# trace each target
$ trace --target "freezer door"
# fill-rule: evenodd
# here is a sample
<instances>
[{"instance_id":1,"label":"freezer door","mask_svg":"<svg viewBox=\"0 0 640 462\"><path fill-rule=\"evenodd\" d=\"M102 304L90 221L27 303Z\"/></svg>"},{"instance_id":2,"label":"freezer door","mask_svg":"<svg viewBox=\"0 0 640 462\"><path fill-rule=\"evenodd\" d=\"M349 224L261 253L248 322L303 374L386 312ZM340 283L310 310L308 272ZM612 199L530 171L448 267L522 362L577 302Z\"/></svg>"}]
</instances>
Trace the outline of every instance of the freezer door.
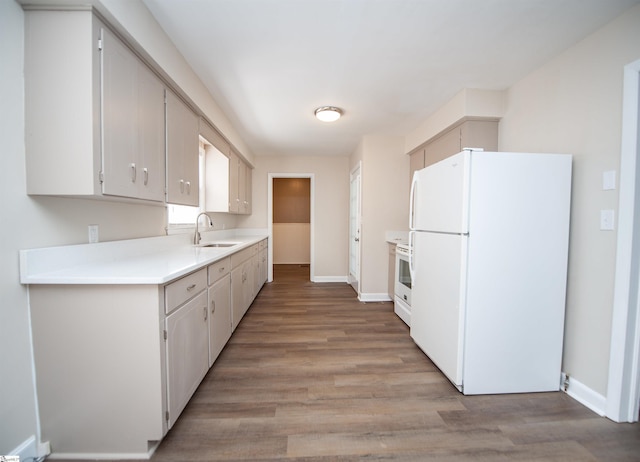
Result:
<instances>
[{"instance_id":1,"label":"freezer door","mask_svg":"<svg viewBox=\"0 0 640 462\"><path fill-rule=\"evenodd\" d=\"M466 260L467 236L422 232L416 232L413 237L414 277L412 288L412 314L410 334L415 342L447 377L460 389L462 382L462 358L463 348Z\"/></svg>"},{"instance_id":2,"label":"freezer door","mask_svg":"<svg viewBox=\"0 0 640 462\"><path fill-rule=\"evenodd\" d=\"M414 173L411 192L410 228L416 230L455 233L468 233L468 194L470 167L470 152L464 151L420 170Z\"/></svg>"}]
</instances>

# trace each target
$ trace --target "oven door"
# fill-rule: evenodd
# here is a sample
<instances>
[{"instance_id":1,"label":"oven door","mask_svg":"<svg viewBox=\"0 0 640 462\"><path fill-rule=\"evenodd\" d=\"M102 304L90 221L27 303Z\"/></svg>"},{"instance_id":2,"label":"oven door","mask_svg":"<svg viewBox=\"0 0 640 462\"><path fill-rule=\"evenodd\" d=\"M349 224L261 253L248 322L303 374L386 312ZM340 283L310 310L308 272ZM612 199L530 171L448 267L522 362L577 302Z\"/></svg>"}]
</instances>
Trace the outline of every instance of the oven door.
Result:
<instances>
[{"instance_id":1,"label":"oven door","mask_svg":"<svg viewBox=\"0 0 640 462\"><path fill-rule=\"evenodd\" d=\"M411 297L411 279L409 267L409 256L407 252L401 249L396 249L396 259L395 278L394 289L395 293L394 306L394 312L408 325L410 325Z\"/></svg>"}]
</instances>

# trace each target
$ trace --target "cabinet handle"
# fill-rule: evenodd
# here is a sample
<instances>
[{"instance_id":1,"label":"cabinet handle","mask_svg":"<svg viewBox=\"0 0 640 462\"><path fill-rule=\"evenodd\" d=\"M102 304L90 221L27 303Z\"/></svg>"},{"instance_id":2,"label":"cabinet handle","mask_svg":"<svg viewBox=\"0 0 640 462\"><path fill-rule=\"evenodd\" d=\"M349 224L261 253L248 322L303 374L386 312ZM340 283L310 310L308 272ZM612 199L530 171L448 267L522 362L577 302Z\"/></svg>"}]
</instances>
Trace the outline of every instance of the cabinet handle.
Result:
<instances>
[{"instance_id":1,"label":"cabinet handle","mask_svg":"<svg viewBox=\"0 0 640 462\"><path fill-rule=\"evenodd\" d=\"M225 267L221 267L220 269L219 267L219 272L222 273L225 269Z\"/></svg>"},{"instance_id":2,"label":"cabinet handle","mask_svg":"<svg viewBox=\"0 0 640 462\"><path fill-rule=\"evenodd\" d=\"M186 183L186 187L187 195L190 195L191 189L190 181L187 181Z\"/></svg>"},{"instance_id":3,"label":"cabinet handle","mask_svg":"<svg viewBox=\"0 0 640 462\"><path fill-rule=\"evenodd\" d=\"M131 163L130 166L130 172L131 182L135 183L136 179L136 165L135 163Z\"/></svg>"},{"instance_id":4,"label":"cabinet handle","mask_svg":"<svg viewBox=\"0 0 640 462\"><path fill-rule=\"evenodd\" d=\"M204 316L204 320L206 321L208 317L208 311L206 305L204 308L203 306Z\"/></svg>"},{"instance_id":5,"label":"cabinet handle","mask_svg":"<svg viewBox=\"0 0 640 462\"><path fill-rule=\"evenodd\" d=\"M196 286L196 284L193 284L189 286L185 289L188 291L189 291L193 290Z\"/></svg>"},{"instance_id":6,"label":"cabinet handle","mask_svg":"<svg viewBox=\"0 0 640 462\"><path fill-rule=\"evenodd\" d=\"M211 303L212 306L211 311L212 315L214 313L216 308L215 304L215 300L212 300Z\"/></svg>"},{"instance_id":7,"label":"cabinet handle","mask_svg":"<svg viewBox=\"0 0 640 462\"><path fill-rule=\"evenodd\" d=\"M143 176L144 178L143 182L145 186L148 184L148 168L144 167L146 168L143 168Z\"/></svg>"},{"instance_id":8,"label":"cabinet handle","mask_svg":"<svg viewBox=\"0 0 640 462\"><path fill-rule=\"evenodd\" d=\"M184 180L182 179L181 178L179 182L180 184L180 193L183 194L184 192Z\"/></svg>"}]
</instances>

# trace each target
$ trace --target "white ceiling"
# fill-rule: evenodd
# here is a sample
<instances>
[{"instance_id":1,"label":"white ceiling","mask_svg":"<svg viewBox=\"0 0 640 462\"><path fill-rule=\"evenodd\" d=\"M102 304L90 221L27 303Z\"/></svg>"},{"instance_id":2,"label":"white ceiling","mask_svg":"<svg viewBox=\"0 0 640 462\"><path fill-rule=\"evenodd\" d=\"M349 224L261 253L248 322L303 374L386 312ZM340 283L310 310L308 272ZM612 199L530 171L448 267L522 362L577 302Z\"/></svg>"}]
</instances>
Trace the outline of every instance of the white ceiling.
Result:
<instances>
[{"instance_id":1,"label":"white ceiling","mask_svg":"<svg viewBox=\"0 0 640 462\"><path fill-rule=\"evenodd\" d=\"M620 14L639 0L143 0L146 5L199 76L255 155L350 155L364 134L407 134L463 88L505 89L539 66ZM344 109L344 117L330 125L314 119L314 108L333 104Z\"/></svg>"}]
</instances>

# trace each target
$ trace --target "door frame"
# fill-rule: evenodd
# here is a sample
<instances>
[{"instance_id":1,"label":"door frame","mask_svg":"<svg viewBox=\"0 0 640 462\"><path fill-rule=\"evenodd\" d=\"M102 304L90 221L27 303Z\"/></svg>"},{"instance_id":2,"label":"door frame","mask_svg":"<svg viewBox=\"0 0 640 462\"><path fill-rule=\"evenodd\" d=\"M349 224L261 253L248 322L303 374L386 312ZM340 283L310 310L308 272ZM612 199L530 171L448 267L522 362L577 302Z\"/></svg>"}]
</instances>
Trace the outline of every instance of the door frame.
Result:
<instances>
[{"instance_id":1,"label":"door frame","mask_svg":"<svg viewBox=\"0 0 640 462\"><path fill-rule=\"evenodd\" d=\"M310 179L310 281L315 283L315 247L314 243L315 237L314 229L315 217L315 175L312 173L268 173L268 203L267 207L268 235L271 243L274 243L273 236L273 179L278 178L306 178ZM268 245L268 252L268 281L273 282L273 245Z\"/></svg>"},{"instance_id":2,"label":"door frame","mask_svg":"<svg viewBox=\"0 0 640 462\"><path fill-rule=\"evenodd\" d=\"M347 279L349 284L353 287L357 294L359 299L361 294L361 267L362 231L362 172L362 161L358 161L356 165L350 170L349 219L349 246L348 250L349 254ZM358 183L357 196L356 200L357 204L356 217L356 225L358 229L357 254L357 273L354 278L352 278L351 267L351 252L353 243L351 233L351 222L353 211L351 208L351 184L356 176L359 178Z\"/></svg>"},{"instance_id":3,"label":"door frame","mask_svg":"<svg viewBox=\"0 0 640 462\"><path fill-rule=\"evenodd\" d=\"M640 135L638 126L640 122L640 59L625 66L624 75L619 203L617 242L609 369L606 405L606 416L617 422L638 422L640 395L640 236L640 202L636 193L640 187Z\"/></svg>"}]
</instances>

